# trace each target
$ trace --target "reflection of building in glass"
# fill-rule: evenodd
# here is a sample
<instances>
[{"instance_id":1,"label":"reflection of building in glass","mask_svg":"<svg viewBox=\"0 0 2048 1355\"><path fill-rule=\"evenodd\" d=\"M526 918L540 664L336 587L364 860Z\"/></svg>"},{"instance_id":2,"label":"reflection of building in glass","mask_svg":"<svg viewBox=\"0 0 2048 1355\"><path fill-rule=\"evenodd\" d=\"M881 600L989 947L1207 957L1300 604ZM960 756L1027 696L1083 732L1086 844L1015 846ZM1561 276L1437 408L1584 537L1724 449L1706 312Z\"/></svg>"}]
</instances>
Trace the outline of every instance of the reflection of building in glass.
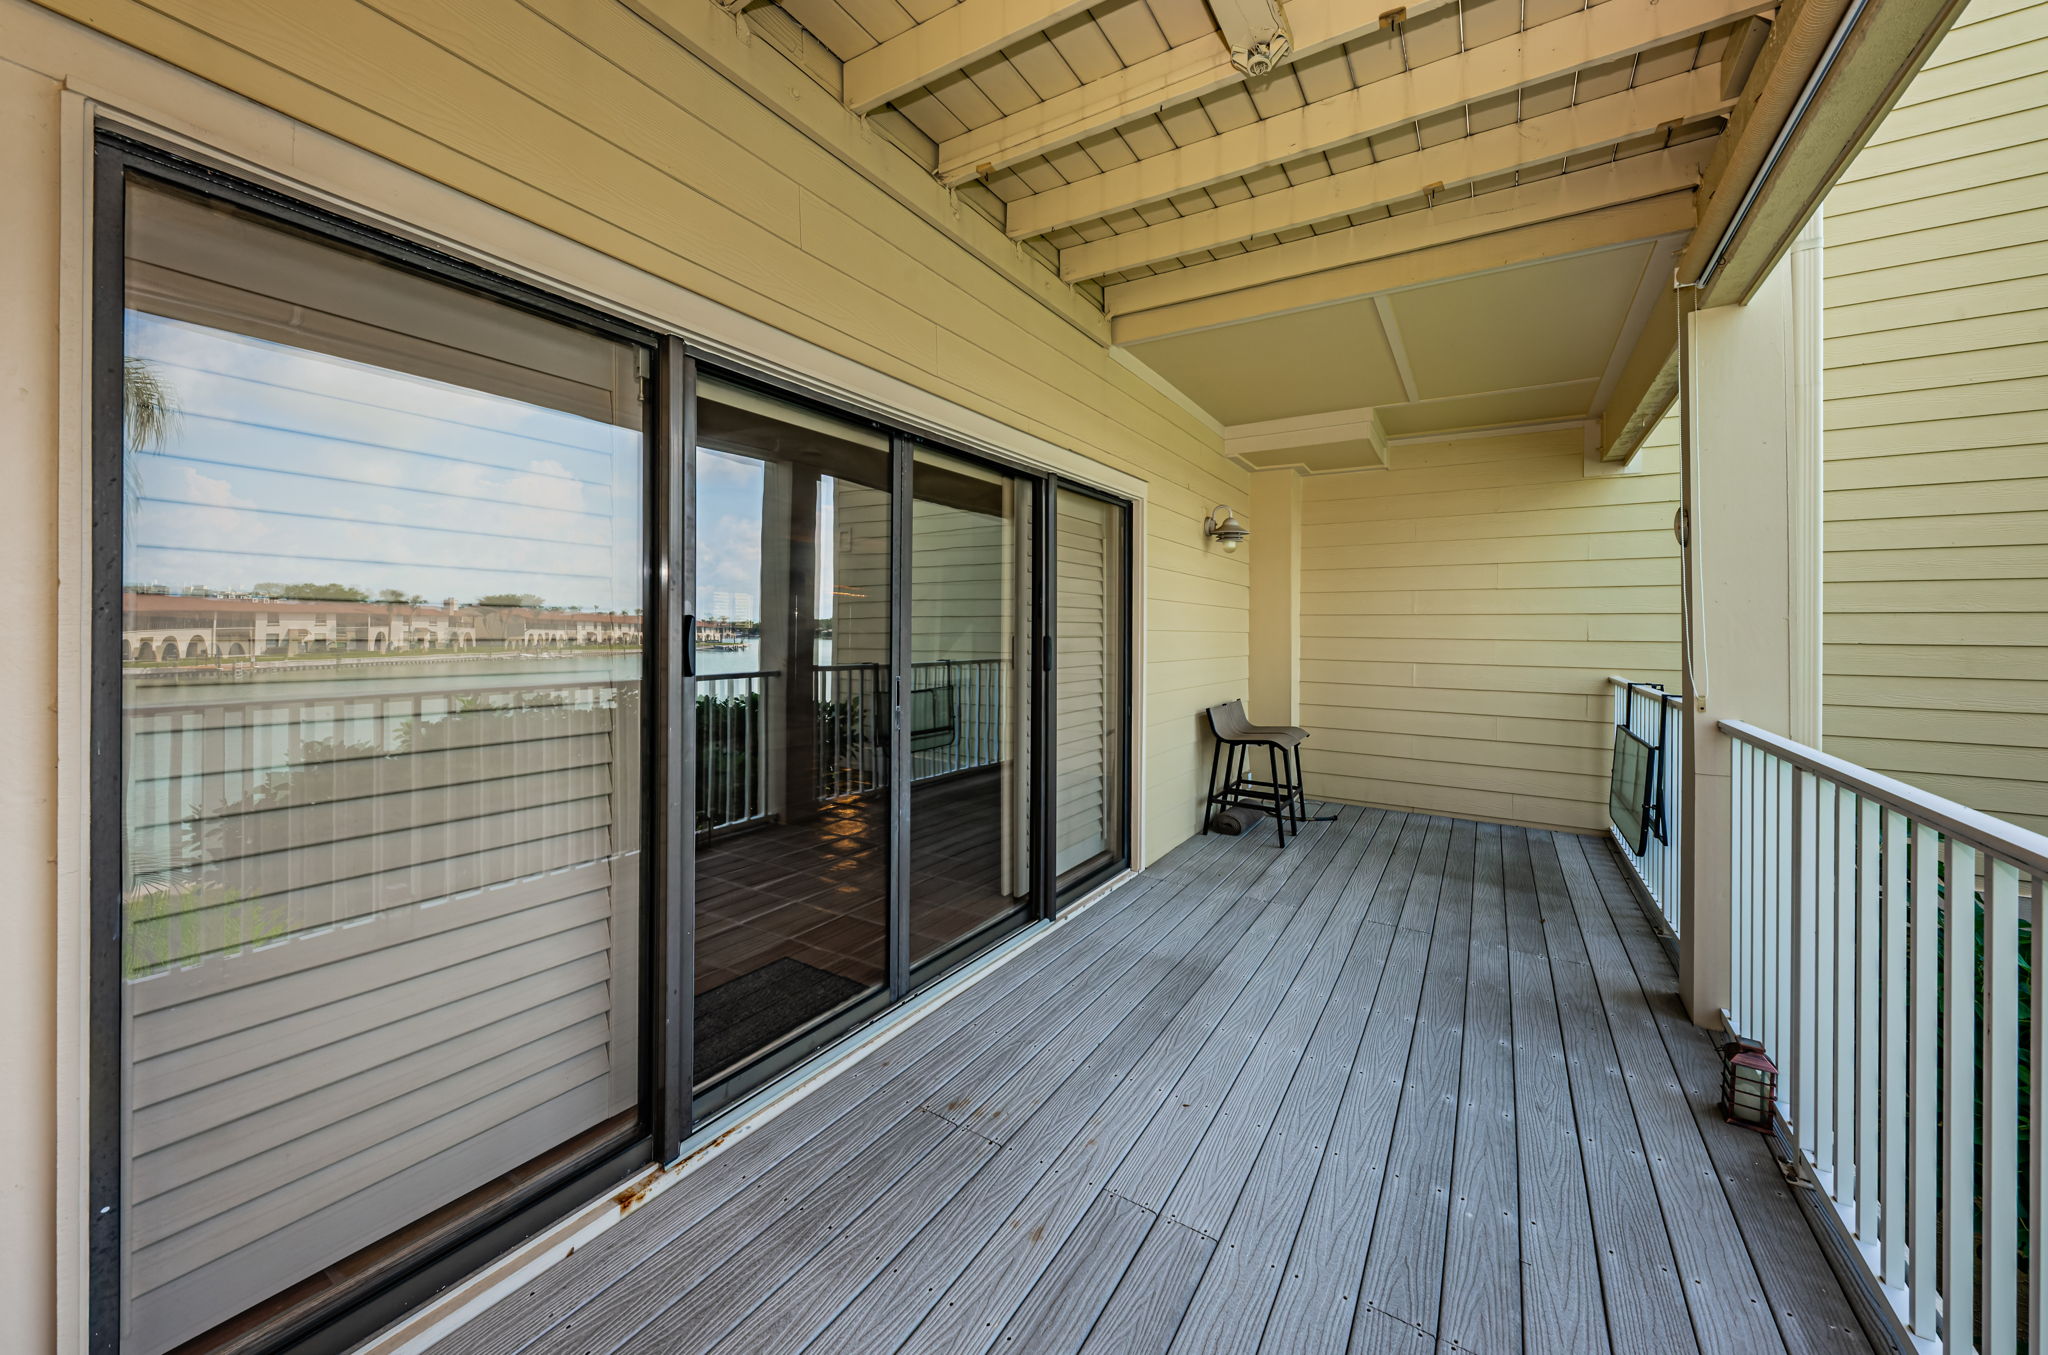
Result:
<instances>
[{"instance_id":1,"label":"reflection of building in glass","mask_svg":"<svg viewBox=\"0 0 2048 1355\"><path fill-rule=\"evenodd\" d=\"M542 648L571 645L637 647L641 641L642 618L638 615L590 612L576 613L517 607L484 607L475 610L477 643L493 648Z\"/></svg>"},{"instance_id":2,"label":"reflection of building in glass","mask_svg":"<svg viewBox=\"0 0 2048 1355\"><path fill-rule=\"evenodd\" d=\"M756 620L756 598L752 592L717 589L710 592L708 598L708 614L713 618L736 620Z\"/></svg>"},{"instance_id":3,"label":"reflection of building in glass","mask_svg":"<svg viewBox=\"0 0 2048 1355\"><path fill-rule=\"evenodd\" d=\"M123 659L136 662L346 653L404 653L477 649L540 649L565 646L639 646L642 618L631 614L553 612L546 609L324 600L291 600L166 594L132 589L124 594Z\"/></svg>"}]
</instances>

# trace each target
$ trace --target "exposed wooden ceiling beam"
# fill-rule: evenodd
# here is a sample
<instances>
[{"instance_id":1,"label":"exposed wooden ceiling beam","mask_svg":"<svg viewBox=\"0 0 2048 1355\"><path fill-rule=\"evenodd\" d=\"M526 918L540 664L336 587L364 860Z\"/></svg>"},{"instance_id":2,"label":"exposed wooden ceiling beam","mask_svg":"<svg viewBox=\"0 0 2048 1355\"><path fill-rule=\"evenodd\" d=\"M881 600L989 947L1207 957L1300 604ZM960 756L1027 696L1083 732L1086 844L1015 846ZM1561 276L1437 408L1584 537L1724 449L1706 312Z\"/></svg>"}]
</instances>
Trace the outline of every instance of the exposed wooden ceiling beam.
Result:
<instances>
[{"instance_id":1,"label":"exposed wooden ceiling beam","mask_svg":"<svg viewBox=\"0 0 2048 1355\"><path fill-rule=\"evenodd\" d=\"M1672 236L1683 236L1691 227L1695 212L1693 192L1685 191L1586 212L1578 216L1501 229L1495 233L1439 243L1318 272L1116 316L1111 323L1114 343L1130 344L1333 303L1357 297L1420 286Z\"/></svg>"},{"instance_id":2,"label":"exposed wooden ceiling beam","mask_svg":"<svg viewBox=\"0 0 2048 1355\"><path fill-rule=\"evenodd\" d=\"M1010 203L1007 229L1013 238L1028 238L1349 143L1530 84L1561 76L1741 19L1766 7L1755 0L1614 0L1368 85L1106 172ZM1050 142L1043 134L1026 138L1031 154L1161 106L1156 102L1131 114L1109 115ZM972 137L1054 106L1055 100L968 134ZM941 144L939 160L942 179L954 157L958 138Z\"/></svg>"},{"instance_id":3,"label":"exposed wooden ceiling beam","mask_svg":"<svg viewBox=\"0 0 2048 1355\"><path fill-rule=\"evenodd\" d=\"M1296 227L1331 220L1410 198L1436 185L1465 183L1549 163L1673 124L1708 116L1727 108L1716 69L1705 68L1373 164L1141 229L1069 247L1060 254L1061 277L1070 282L1099 277Z\"/></svg>"},{"instance_id":4,"label":"exposed wooden ceiling beam","mask_svg":"<svg viewBox=\"0 0 2048 1355\"><path fill-rule=\"evenodd\" d=\"M1659 334L1649 334L1651 320L1662 300L1673 291L1675 284L1674 270L1680 242L1675 239L1660 243L1647 260L1634 297L1589 409L1595 420L1603 417L1638 348L1644 344L1676 346L1676 328L1666 325Z\"/></svg>"},{"instance_id":5,"label":"exposed wooden ceiling beam","mask_svg":"<svg viewBox=\"0 0 2048 1355\"><path fill-rule=\"evenodd\" d=\"M993 52L1021 41L1088 7L1093 0L966 0L844 62L843 99L847 106L863 114Z\"/></svg>"},{"instance_id":6,"label":"exposed wooden ceiling beam","mask_svg":"<svg viewBox=\"0 0 2048 1355\"><path fill-rule=\"evenodd\" d=\"M1474 197L1113 285L1105 290L1106 309L1112 317L1290 278L1322 273L1348 265L1531 224L1567 218L1634 201L1675 194L1691 198L1712 143L1704 140Z\"/></svg>"},{"instance_id":7,"label":"exposed wooden ceiling beam","mask_svg":"<svg viewBox=\"0 0 2048 1355\"><path fill-rule=\"evenodd\" d=\"M1229 50L1215 34L1209 34L941 143L938 176L951 186L1159 110L1246 80L1234 63ZM1378 31L1384 3L1362 3L1358 0L1291 0L1285 11L1292 38L1292 56L1297 59ZM1413 0L1405 7L1410 20L1451 0ZM1641 0L1610 0L1617 5Z\"/></svg>"}]
</instances>

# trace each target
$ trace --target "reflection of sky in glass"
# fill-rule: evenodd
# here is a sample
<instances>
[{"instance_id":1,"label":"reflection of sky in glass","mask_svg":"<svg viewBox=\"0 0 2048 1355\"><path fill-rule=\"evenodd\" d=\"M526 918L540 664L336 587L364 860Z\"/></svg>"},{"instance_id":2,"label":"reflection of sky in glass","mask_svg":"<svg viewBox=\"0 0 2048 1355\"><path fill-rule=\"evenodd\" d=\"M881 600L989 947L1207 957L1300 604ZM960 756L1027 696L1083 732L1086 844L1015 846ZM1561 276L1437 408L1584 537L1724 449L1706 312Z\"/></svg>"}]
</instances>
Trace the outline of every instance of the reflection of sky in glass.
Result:
<instances>
[{"instance_id":1,"label":"reflection of sky in glass","mask_svg":"<svg viewBox=\"0 0 2048 1355\"><path fill-rule=\"evenodd\" d=\"M734 611L729 620L761 620L761 604L766 591L761 571L765 463L757 459L701 447L697 464L697 615L709 617ZM818 482L817 618L832 618L835 550L834 478L825 475ZM714 599L721 592L733 597L743 595L753 598L752 607L721 608Z\"/></svg>"},{"instance_id":2,"label":"reflection of sky in glass","mask_svg":"<svg viewBox=\"0 0 2048 1355\"><path fill-rule=\"evenodd\" d=\"M531 593L552 605L613 612L637 611L643 599L639 436L634 430L497 395L132 310L127 317L128 352L148 363L173 394L177 419L163 446L131 457L126 582L240 591L259 583L338 583L375 595L384 590L467 603L486 593Z\"/></svg>"},{"instance_id":3,"label":"reflection of sky in glass","mask_svg":"<svg viewBox=\"0 0 2048 1355\"><path fill-rule=\"evenodd\" d=\"M701 617L728 614L731 620L759 620L761 591L761 525L766 465L758 460L705 448L699 449L697 467L697 612ZM753 607L720 606L713 598L718 593L752 596Z\"/></svg>"}]
</instances>

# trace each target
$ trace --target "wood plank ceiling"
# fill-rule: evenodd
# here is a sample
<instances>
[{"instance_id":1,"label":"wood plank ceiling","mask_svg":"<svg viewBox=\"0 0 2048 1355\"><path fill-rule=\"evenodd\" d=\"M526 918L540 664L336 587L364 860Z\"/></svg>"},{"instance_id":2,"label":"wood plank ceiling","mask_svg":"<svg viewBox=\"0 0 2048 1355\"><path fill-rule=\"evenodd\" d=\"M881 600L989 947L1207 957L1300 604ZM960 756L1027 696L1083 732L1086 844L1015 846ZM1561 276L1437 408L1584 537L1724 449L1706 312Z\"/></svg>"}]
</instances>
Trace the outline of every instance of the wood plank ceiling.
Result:
<instances>
[{"instance_id":1,"label":"wood plank ceiling","mask_svg":"<svg viewBox=\"0 0 2048 1355\"><path fill-rule=\"evenodd\" d=\"M718 0L758 24L807 34L831 54L808 63L813 75L1105 311L1118 342L1243 437L1286 440L1289 423L1351 413L1351 442L1534 420L1598 417L1692 226L1700 174L1761 45L1771 7L1745 0L1420 0L1383 12L1383 0L816 0ZM1513 330L1469 342L1472 327Z\"/></svg>"}]
</instances>

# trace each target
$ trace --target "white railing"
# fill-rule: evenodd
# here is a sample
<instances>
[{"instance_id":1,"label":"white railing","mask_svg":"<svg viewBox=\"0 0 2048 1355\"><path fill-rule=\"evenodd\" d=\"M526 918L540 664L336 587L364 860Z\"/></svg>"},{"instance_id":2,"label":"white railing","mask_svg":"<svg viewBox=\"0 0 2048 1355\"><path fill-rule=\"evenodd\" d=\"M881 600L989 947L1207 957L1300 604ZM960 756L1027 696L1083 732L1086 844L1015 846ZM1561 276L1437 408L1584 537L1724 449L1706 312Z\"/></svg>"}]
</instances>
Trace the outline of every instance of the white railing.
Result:
<instances>
[{"instance_id":1,"label":"white railing","mask_svg":"<svg viewBox=\"0 0 2048 1355\"><path fill-rule=\"evenodd\" d=\"M2034 905L2048 871L2048 838L1737 721L1719 725L1734 740L1731 868L1732 1028L1762 1043L1780 1066L1779 1107L1787 1131L1908 1337L1922 1350L1998 1353L2048 1350L2048 1295L2028 1262L2030 1225L2041 1207L2045 1165L2031 1128L2042 1120L2042 1090L2025 1072L2042 1061L2042 1030L2031 1022ZM1969 942L1955 943L1957 914L1970 920Z\"/></svg>"},{"instance_id":2,"label":"white railing","mask_svg":"<svg viewBox=\"0 0 2048 1355\"><path fill-rule=\"evenodd\" d=\"M1650 685L1610 676L1613 699L1612 722L1617 731L1625 729L1661 750L1653 770L1659 792L1660 821L1649 830L1642 853L1610 824L1610 833L1643 890L1647 893L1672 936L1678 935L1681 864L1679 829L1684 801L1684 777L1679 752L1682 697Z\"/></svg>"}]
</instances>

